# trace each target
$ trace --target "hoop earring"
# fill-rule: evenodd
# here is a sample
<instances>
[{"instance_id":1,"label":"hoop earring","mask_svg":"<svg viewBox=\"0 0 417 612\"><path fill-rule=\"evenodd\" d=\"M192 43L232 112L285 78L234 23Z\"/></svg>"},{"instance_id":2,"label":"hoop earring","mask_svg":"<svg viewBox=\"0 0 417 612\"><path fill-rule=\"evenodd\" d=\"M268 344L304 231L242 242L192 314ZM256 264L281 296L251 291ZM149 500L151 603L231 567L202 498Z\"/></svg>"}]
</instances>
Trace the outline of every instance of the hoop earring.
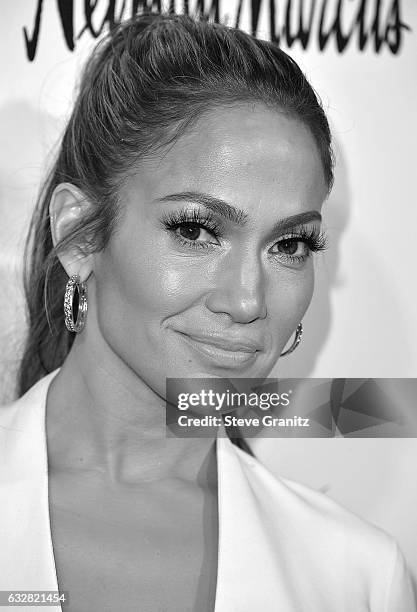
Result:
<instances>
[{"instance_id":1,"label":"hoop earring","mask_svg":"<svg viewBox=\"0 0 417 612\"><path fill-rule=\"evenodd\" d=\"M77 274L70 277L66 285L64 300L64 304L65 324L68 330L68 331L80 333L84 327L87 311L87 288L86 283L80 281L80 276ZM78 292L78 311L76 321L74 323L73 314L73 301L76 288Z\"/></svg>"},{"instance_id":2,"label":"hoop earring","mask_svg":"<svg viewBox=\"0 0 417 612\"><path fill-rule=\"evenodd\" d=\"M299 324L296 329L295 336L294 340L292 344L287 350L282 353L281 353L280 357L285 356L289 354L295 350L301 341L303 332L303 328L302 323L299 323Z\"/></svg>"}]
</instances>

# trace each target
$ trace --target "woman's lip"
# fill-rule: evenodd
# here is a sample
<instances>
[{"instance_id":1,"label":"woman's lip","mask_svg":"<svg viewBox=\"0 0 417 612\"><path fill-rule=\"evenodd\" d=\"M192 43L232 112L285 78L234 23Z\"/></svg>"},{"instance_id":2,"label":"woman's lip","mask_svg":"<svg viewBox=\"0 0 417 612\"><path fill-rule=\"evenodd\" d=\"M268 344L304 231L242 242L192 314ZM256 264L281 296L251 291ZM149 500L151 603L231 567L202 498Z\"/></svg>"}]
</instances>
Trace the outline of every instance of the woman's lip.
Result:
<instances>
[{"instance_id":1,"label":"woman's lip","mask_svg":"<svg viewBox=\"0 0 417 612\"><path fill-rule=\"evenodd\" d=\"M220 334L216 333L204 335L177 330L181 333L197 342L214 346L228 352L237 352L252 353L263 349L263 346L260 342L248 337L242 337L238 338L234 337L229 337L225 334Z\"/></svg>"},{"instance_id":2,"label":"woman's lip","mask_svg":"<svg viewBox=\"0 0 417 612\"><path fill-rule=\"evenodd\" d=\"M193 348L219 365L224 365L229 367L238 366L243 364L247 364L255 360L258 354L258 350L247 351L231 350L227 350L216 345L201 341L201 340L180 332L180 334Z\"/></svg>"}]
</instances>

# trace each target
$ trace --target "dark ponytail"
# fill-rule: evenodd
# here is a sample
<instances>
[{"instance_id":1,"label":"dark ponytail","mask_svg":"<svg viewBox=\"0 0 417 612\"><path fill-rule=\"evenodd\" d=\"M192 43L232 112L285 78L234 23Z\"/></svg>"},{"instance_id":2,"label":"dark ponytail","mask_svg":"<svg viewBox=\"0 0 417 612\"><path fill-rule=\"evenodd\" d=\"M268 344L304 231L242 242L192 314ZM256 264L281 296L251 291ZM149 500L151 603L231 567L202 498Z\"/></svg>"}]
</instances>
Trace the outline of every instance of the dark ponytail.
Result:
<instances>
[{"instance_id":1,"label":"dark ponytail","mask_svg":"<svg viewBox=\"0 0 417 612\"><path fill-rule=\"evenodd\" d=\"M330 130L324 111L314 91L297 65L289 56L272 43L258 40L241 31L205 21L197 21L187 16L147 14L122 23L97 45L82 75L77 99L63 137L56 161L46 181L33 215L25 251L26 266L24 284L27 303L28 325L27 338L18 376L18 393L19 397L46 374L61 366L72 345L74 334L67 331L64 323L63 300L67 276L57 256L71 244L86 253L100 251L105 247L117 225L118 216L117 195L120 182L127 171L141 158L155 153L175 140L205 112L216 106L248 101L257 101L304 123L311 131L321 157L325 179L330 190L333 180L333 165ZM81 190L93 205L90 216L82 221L54 249L50 230L49 203L55 187L63 182L70 182Z\"/></svg>"}]
</instances>

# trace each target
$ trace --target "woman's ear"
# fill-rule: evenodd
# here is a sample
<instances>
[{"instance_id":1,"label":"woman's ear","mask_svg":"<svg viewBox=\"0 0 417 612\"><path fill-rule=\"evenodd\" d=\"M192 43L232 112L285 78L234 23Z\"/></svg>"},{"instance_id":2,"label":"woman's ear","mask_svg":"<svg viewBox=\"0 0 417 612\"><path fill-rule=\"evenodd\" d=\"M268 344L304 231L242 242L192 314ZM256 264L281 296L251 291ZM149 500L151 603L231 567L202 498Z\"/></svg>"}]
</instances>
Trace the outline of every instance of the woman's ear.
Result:
<instances>
[{"instance_id":1,"label":"woman's ear","mask_svg":"<svg viewBox=\"0 0 417 612\"><path fill-rule=\"evenodd\" d=\"M91 203L81 191L75 186L70 183L61 183L54 190L50 202L49 209L51 233L54 246L64 238L82 218L86 216L91 209ZM70 245L68 248L61 252L58 256L61 263L69 277L77 273L81 277L81 281L85 281L92 271L92 267L93 259L92 254L83 254L82 249Z\"/></svg>"}]
</instances>

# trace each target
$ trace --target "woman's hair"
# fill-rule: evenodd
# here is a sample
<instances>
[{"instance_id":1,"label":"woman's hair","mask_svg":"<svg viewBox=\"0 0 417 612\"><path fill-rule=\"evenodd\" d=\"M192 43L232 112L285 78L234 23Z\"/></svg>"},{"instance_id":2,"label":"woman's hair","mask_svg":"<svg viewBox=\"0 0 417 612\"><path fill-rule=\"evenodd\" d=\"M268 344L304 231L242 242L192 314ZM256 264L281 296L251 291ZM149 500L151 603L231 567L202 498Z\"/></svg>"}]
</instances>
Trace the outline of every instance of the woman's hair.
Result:
<instances>
[{"instance_id":1,"label":"woman's hair","mask_svg":"<svg viewBox=\"0 0 417 612\"><path fill-rule=\"evenodd\" d=\"M257 102L297 120L309 128L321 157L324 176L330 192L333 181L333 160L329 125L319 100L297 64L274 44L256 39L239 30L182 15L149 13L117 25L96 47L84 69L76 102L65 130L57 157L40 194L33 216L25 248L26 264L24 282L29 327L17 381L19 397L44 375L61 366L74 340L74 333L67 331L64 321L63 299L67 277L57 255L70 246L88 254L104 249L118 224L118 191L121 182L140 159L156 154L171 144L205 113L216 107ZM53 191L61 182L69 182L79 188L92 204L91 210L55 248L51 236L49 206Z\"/></svg>"}]
</instances>

